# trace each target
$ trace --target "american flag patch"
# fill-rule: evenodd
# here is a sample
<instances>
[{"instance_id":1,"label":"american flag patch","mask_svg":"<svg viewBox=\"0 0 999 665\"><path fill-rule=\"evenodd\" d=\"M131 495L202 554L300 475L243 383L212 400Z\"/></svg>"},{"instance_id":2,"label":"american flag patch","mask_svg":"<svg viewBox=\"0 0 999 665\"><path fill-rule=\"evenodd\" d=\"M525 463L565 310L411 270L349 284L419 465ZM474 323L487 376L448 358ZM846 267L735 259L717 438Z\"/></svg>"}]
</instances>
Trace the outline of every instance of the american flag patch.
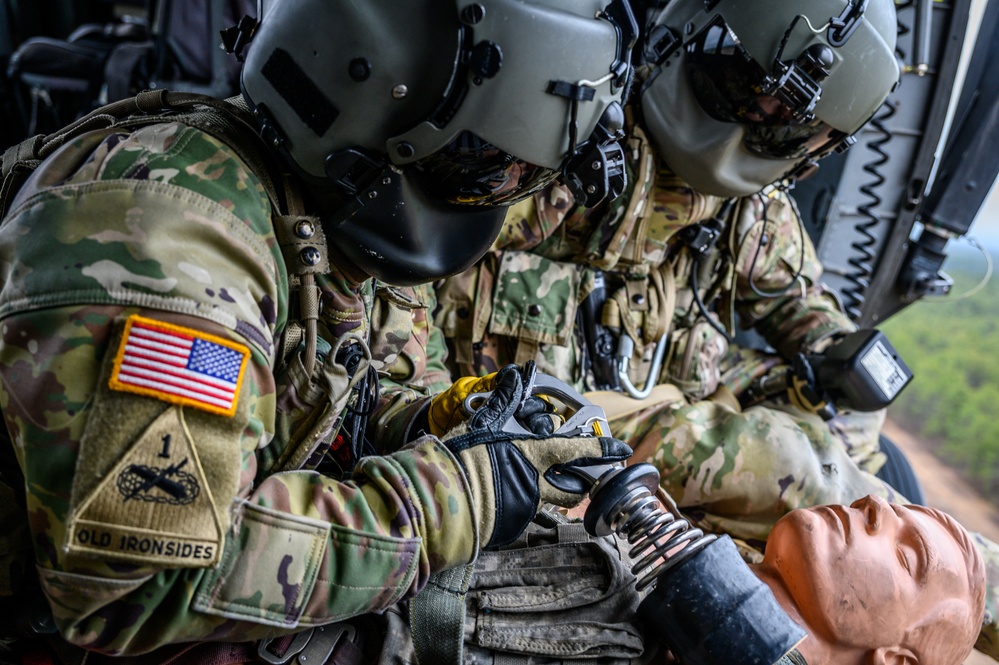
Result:
<instances>
[{"instance_id":1,"label":"american flag patch","mask_svg":"<svg viewBox=\"0 0 999 665\"><path fill-rule=\"evenodd\" d=\"M172 403L190 406L231 417L235 412L238 395L249 353L246 346L196 330L133 315L127 321L109 385L112 389L150 396Z\"/></svg>"}]
</instances>

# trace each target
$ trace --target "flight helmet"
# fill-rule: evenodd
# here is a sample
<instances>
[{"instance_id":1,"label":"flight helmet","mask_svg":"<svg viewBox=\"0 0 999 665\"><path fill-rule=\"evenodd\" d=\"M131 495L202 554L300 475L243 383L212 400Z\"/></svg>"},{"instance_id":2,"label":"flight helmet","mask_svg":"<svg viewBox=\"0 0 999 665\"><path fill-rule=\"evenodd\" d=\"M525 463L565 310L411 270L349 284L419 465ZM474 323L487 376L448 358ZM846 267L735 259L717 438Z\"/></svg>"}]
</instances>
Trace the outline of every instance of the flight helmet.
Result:
<instances>
[{"instance_id":1,"label":"flight helmet","mask_svg":"<svg viewBox=\"0 0 999 665\"><path fill-rule=\"evenodd\" d=\"M666 163L698 191L721 196L745 196L759 191L771 183L795 179L814 169L818 160L832 152L846 150L854 141L853 135L873 116L899 81L900 69L894 50L898 30L893 0L768 0L754 3L743 0L669 0L662 9L650 12L641 51L649 72L640 89L642 120Z\"/></svg>"},{"instance_id":2,"label":"flight helmet","mask_svg":"<svg viewBox=\"0 0 999 665\"><path fill-rule=\"evenodd\" d=\"M586 206L619 193L624 187L622 102L631 82L631 49L637 37L637 25L626 0L369 0L261 0L257 19L245 22L230 46L235 52L247 48L241 81L242 95L260 120L263 134L324 203L324 225L330 239L352 261L370 274L396 284L423 282L460 271L482 256L498 233L506 207L561 178Z\"/></svg>"}]
</instances>

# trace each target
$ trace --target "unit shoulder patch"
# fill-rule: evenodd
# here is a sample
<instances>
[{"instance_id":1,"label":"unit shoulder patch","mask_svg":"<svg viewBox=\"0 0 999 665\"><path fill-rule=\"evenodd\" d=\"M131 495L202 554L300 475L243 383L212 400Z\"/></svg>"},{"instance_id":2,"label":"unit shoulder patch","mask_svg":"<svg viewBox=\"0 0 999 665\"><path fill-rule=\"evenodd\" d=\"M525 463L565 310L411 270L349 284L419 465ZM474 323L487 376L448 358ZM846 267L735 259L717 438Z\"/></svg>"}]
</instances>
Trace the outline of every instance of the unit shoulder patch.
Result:
<instances>
[{"instance_id":1,"label":"unit shoulder patch","mask_svg":"<svg viewBox=\"0 0 999 665\"><path fill-rule=\"evenodd\" d=\"M192 407L230 417L234 416L250 350L241 344L197 330L134 315L128 318L115 360L109 383L111 389L149 396L171 403Z\"/></svg>"},{"instance_id":2,"label":"unit shoulder patch","mask_svg":"<svg viewBox=\"0 0 999 665\"><path fill-rule=\"evenodd\" d=\"M89 494L69 520L67 550L71 552L176 568L214 566L220 559L224 536L219 513L203 470L202 465L180 407L171 407L156 419L135 442L116 465Z\"/></svg>"}]
</instances>

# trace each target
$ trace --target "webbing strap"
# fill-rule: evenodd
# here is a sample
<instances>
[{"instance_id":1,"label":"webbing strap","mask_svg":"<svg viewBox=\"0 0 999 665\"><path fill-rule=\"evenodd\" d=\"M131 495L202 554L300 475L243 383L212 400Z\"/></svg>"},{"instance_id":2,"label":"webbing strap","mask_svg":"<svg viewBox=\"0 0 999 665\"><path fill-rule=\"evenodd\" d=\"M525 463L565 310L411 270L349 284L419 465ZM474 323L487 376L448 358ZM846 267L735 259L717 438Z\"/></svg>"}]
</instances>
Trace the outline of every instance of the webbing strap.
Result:
<instances>
[{"instance_id":1,"label":"webbing strap","mask_svg":"<svg viewBox=\"0 0 999 665\"><path fill-rule=\"evenodd\" d=\"M0 176L5 178L11 171L16 163L27 161L37 161L39 158L39 151L44 139L43 135L36 135L8 148L4 153L2 159L2 170L0 170Z\"/></svg>"},{"instance_id":2,"label":"webbing strap","mask_svg":"<svg viewBox=\"0 0 999 665\"><path fill-rule=\"evenodd\" d=\"M681 390L673 384L657 384L648 397L640 400L635 399L624 393L615 391L593 391L583 394L585 398L604 409L606 418L611 421L627 417L652 406L668 403L685 403L685 398Z\"/></svg>"},{"instance_id":3,"label":"webbing strap","mask_svg":"<svg viewBox=\"0 0 999 665\"><path fill-rule=\"evenodd\" d=\"M37 135L6 149L0 159L0 217L6 214L12 200L29 174L35 169L40 162L40 152L45 138L41 135Z\"/></svg>"},{"instance_id":4,"label":"webbing strap","mask_svg":"<svg viewBox=\"0 0 999 665\"><path fill-rule=\"evenodd\" d=\"M431 576L427 586L414 597L410 606L410 625L417 662L423 665L458 665L462 663L465 611L465 600L475 562L438 572Z\"/></svg>"}]
</instances>

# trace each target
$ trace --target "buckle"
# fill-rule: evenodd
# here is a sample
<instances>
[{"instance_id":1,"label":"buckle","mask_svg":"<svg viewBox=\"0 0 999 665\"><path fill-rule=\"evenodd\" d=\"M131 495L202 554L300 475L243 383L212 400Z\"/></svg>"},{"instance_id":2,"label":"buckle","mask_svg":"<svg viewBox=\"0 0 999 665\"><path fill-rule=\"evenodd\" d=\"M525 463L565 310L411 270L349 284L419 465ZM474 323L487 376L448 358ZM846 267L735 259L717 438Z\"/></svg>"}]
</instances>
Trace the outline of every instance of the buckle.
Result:
<instances>
[{"instance_id":1,"label":"buckle","mask_svg":"<svg viewBox=\"0 0 999 665\"><path fill-rule=\"evenodd\" d=\"M356 629L352 625L344 623L334 623L327 625L319 626L297 633L284 653L279 655L270 649L270 645L277 638L266 638L259 641L257 655L260 660L271 665L285 665L291 662L295 662L301 665L325 665L345 634L348 642L353 642L356 636Z\"/></svg>"}]
</instances>

